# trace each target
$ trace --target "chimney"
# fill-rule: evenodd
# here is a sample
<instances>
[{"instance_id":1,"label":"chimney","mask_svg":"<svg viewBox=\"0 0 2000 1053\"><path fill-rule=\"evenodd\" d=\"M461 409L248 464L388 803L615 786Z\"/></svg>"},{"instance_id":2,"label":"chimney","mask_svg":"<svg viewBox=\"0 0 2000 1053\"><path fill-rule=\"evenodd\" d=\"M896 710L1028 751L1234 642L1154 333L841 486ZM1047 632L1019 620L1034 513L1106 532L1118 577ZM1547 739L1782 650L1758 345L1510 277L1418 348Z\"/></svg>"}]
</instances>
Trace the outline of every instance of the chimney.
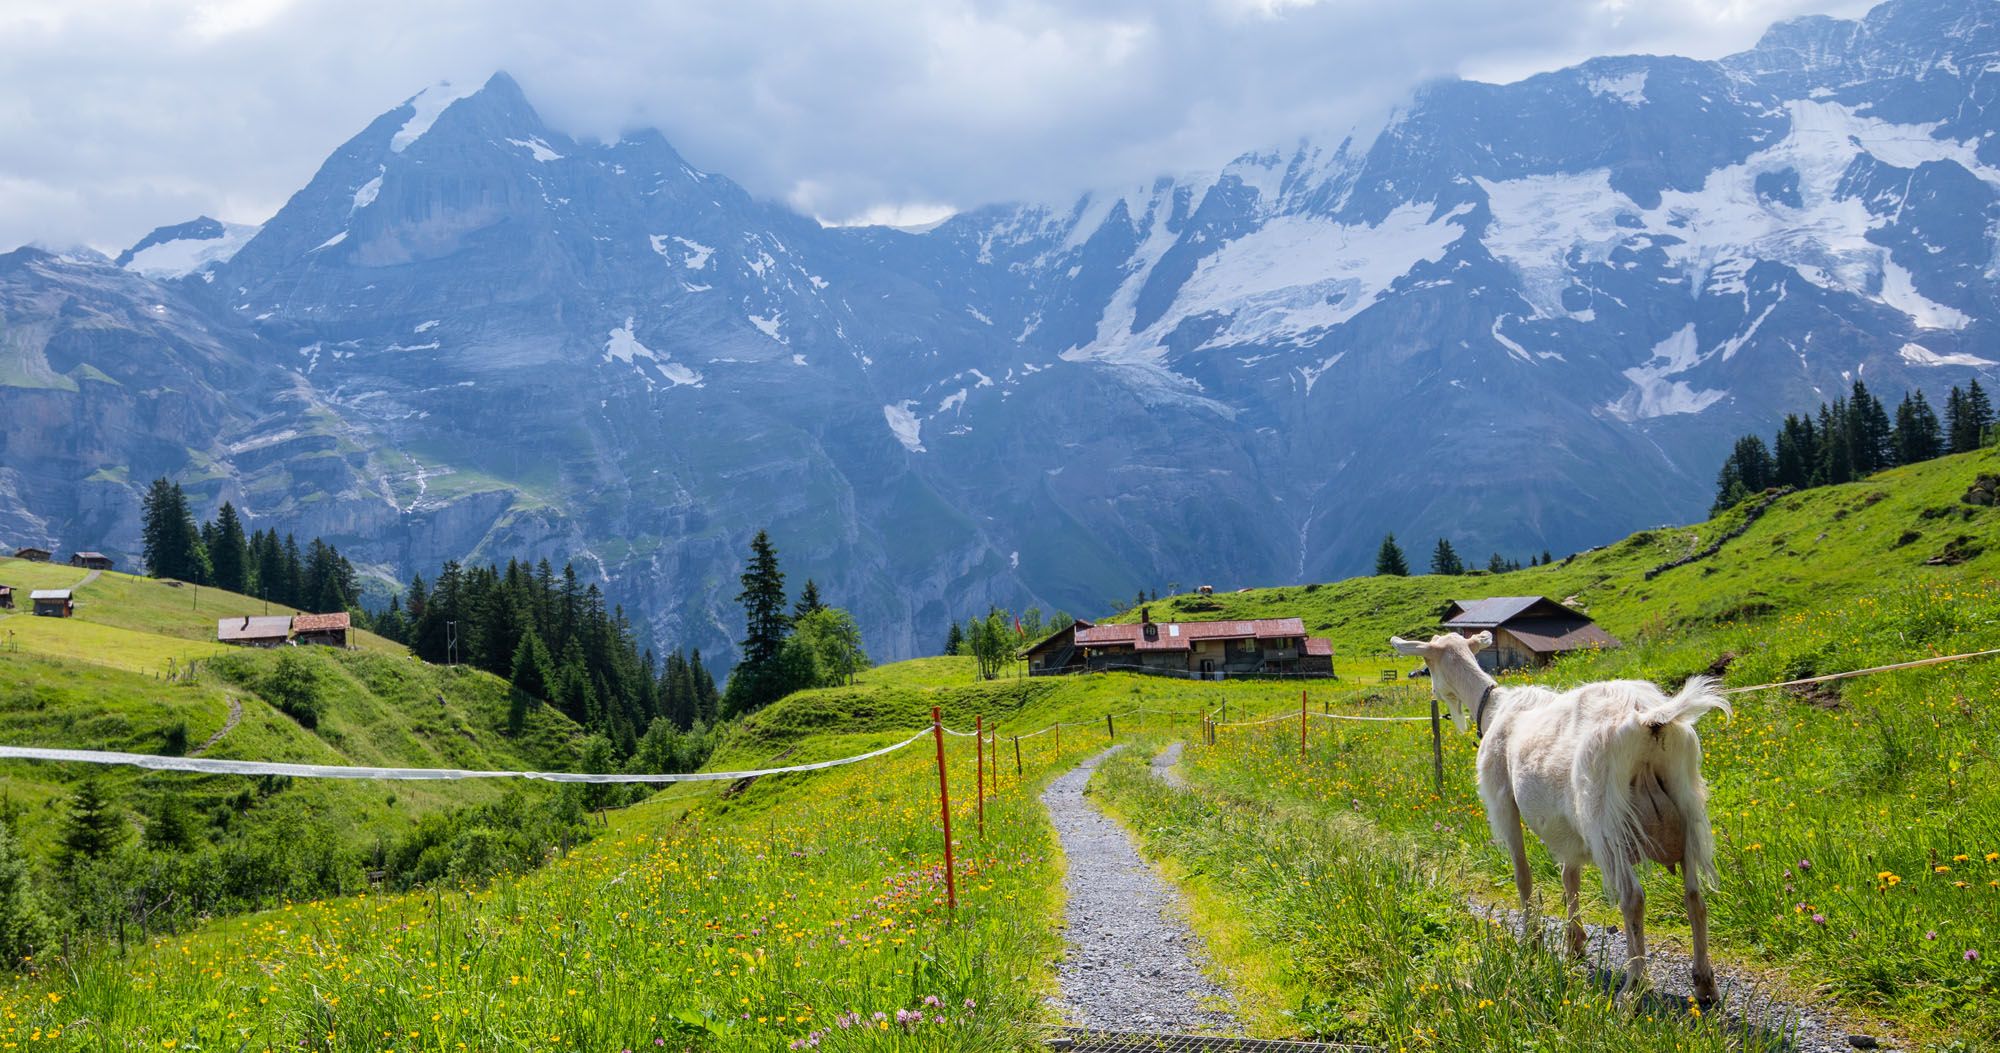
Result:
<instances>
[{"instance_id":1,"label":"chimney","mask_svg":"<svg viewBox=\"0 0 2000 1053\"><path fill-rule=\"evenodd\" d=\"M246 631L249 627L251 619L251 616L245 614L242 629Z\"/></svg>"},{"instance_id":2,"label":"chimney","mask_svg":"<svg viewBox=\"0 0 2000 1053\"><path fill-rule=\"evenodd\" d=\"M1141 617L1142 624L1149 624L1153 621L1150 616L1150 606L1142 606Z\"/></svg>"}]
</instances>

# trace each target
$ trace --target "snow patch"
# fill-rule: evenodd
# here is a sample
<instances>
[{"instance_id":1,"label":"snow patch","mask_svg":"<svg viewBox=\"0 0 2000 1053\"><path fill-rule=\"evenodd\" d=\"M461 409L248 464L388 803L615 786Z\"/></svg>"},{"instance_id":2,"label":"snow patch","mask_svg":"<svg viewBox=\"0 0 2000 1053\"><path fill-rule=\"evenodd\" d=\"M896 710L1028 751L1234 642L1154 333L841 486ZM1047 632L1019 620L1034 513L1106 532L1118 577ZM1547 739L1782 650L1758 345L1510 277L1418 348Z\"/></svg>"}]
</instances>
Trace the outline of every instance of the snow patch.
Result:
<instances>
[{"instance_id":1,"label":"snow patch","mask_svg":"<svg viewBox=\"0 0 2000 1053\"><path fill-rule=\"evenodd\" d=\"M1916 290L1911 272L1884 254L1883 273L1880 295L1883 302L1909 317L1921 328L1956 331L1964 329L1972 321L1967 315L1953 308L1931 301Z\"/></svg>"},{"instance_id":2,"label":"snow patch","mask_svg":"<svg viewBox=\"0 0 2000 1053\"><path fill-rule=\"evenodd\" d=\"M421 334L430 330L438 326L441 321L433 319L421 323L414 327L413 332L417 334Z\"/></svg>"},{"instance_id":3,"label":"snow patch","mask_svg":"<svg viewBox=\"0 0 2000 1053\"><path fill-rule=\"evenodd\" d=\"M1629 422L1671 415L1699 413L1724 397L1726 392L1715 390L1696 390L1686 382L1669 379L1701 363L1694 323L1689 323L1655 345L1652 358L1645 364L1624 371L1624 375L1634 384L1633 390L1605 408L1614 416Z\"/></svg>"},{"instance_id":4,"label":"snow patch","mask_svg":"<svg viewBox=\"0 0 2000 1053\"><path fill-rule=\"evenodd\" d=\"M377 198L384 178L378 167L378 174L358 188L353 194L350 214L365 208L372 204Z\"/></svg>"},{"instance_id":5,"label":"snow patch","mask_svg":"<svg viewBox=\"0 0 2000 1053\"><path fill-rule=\"evenodd\" d=\"M624 326L611 331L605 347L603 362L619 361L632 365L646 380L649 387L653 386L653 373L657 374L666 381L670 388L683 385L701 387L702 375L680 363L672 362L670 357L647 347L635 337L633 317L628 316ZM649 373L642 361L650 364L653 372Z\"/></svg>"},{"instance_id":6,"label":"snow patch","mask_svg":"<svg viewBox=\"0 0 2000 1053\"><path fill-rule=\"evenodd\" d=\"M883 405L883 412L887 425L898 441L909 451L915 453L927 452L921 441L921 422L911 410L916 404L914 400L904 400L895 404Z\"/></svg>"},{"instance_id":7,"label":"snow patch","mask_svg":"<svg viewBox=\"0 0 2000 1053\"><path fill-rule=\"evenodd\" d=\"M348 230L343 229L310 251L316 252L333 247L345 241L349 234Z\"/></svg>"},{"instance_id":8,"label":"snow patch","mask_svg":"<svg viewBox=\"0 0 2000 1053\"><path fill-rule=\"evenodd\" d=\"M782 312L774 311L769 318L756 315L748 315L748 321L755 327L771 339L780 343L788 343L788 339L782 335L780 330L781 326Z\"/></svg>"},{"instance_id":9,"label":"snow patch","mask_svg":"<svg viewBox=\"0 0 2000 1053\"><path fill-rule=\"evenodd\" d=\"M447 82L441 82L404 101L404 105L414 108L413 114L394 135L390 142L391 152L400 153L427 133L441 114L453 103L476 92L477 88L458 88Z\"/></svg>"},{"instance_id":10,"label":"snow patch","mask_svg":"<svg viewBox=\"0 0 2000 1053\"><path fill-rule=\"evenodd\" d=\"M1646 102L1645 89L1648 75L1646 71L1642 70L1618 76L1603 76L1592 79L1586 86L1595 96L1615 99L1633 107L1641 106Z\"/></svg>"},{"instance_id":11,"label":"snow patch","mask_svg":"<svg viewBox=\"0 0 2000 1053\"><path fill-rule=\"evenodd\" d=\"M179 278L226 262L261 230L261 226L223 223L223 235L217 238L199 239L178 239L153 245L135 254L125 265L125 269L156 280Z\"/></svg>"},{"instance_id":12,"label":"snow patch","mask_svg":"<svg viewBox=\"0 0 2000 1053\"><path fill-rule=\"evenodd\" d=\"M539 137L532 137L526 140L510 138L506 141L511 144L528 150L535 161L544 163L562 159L563 155L555 151L544 141Z\"/></svg>"},{"instance_id":13,"label":"snow patch","mask_svg":"<svg viewBox=\"0 0 2000 1053\"><path fill-rule=\"evenodd\" d=\"M1974 367L1986 367L2000 364L1968 353L1939 354L1915 343L1907 343L1899 351L1899 356L1910 365L1930 367L1947 366Z\"/></svg>"},{"instance_id":14,"label":"snow patch","mask_svg":"<svg viewBox=\"0 0 2000 1053\"><path fill-rule=\"evenodd\" d=\"M715 248L682 237L662 234L658 234L648 237L653 250L671 263L676 259L667 245L669 241L677 243L688 251L681 254L680 264L690 270L703 270Z\"/></svg>"}]
</instances>

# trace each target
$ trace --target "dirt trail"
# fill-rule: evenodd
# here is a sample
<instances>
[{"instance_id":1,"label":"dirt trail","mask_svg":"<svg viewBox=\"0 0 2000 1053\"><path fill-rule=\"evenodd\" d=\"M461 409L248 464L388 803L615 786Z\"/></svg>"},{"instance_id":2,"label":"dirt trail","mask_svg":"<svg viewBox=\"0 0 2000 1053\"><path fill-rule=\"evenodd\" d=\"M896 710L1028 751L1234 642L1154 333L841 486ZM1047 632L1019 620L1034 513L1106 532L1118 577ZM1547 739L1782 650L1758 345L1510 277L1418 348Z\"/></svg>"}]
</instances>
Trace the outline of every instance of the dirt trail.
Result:
<instances>
[{"instance_id":1,"label":"dirt trail","mask_svg":"<svg viewBox=\"0 0 2000 1053\"><path fill-rule=\"evenodd\" d=\"M242 716L243 709L239 698L233 695L228 697L229 712L223 726L199 747L191 752L190 756L201 756L218 743L238 725Z\"/></svg>"}]
</instances>

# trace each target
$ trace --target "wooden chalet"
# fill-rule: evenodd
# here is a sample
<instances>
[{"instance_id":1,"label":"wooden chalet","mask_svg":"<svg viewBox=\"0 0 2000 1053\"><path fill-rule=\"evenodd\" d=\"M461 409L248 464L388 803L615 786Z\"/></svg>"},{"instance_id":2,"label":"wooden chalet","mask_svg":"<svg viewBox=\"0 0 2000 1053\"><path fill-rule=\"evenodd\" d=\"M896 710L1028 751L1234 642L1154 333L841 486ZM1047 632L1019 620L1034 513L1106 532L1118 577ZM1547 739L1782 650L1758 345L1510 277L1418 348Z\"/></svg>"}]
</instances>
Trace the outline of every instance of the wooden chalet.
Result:
<instances>
[{"instance_id":1,"label":"wooden chalet","mask_svg":"<svg viewBox=\"0 0 2000 1053\"><path fill-rule=\"evenodd\" d=\"M15 558L36 562L49 562L53 556L50 550L33 547L23 547L16 550L13 554Z\"/></svg>"},{"instance_id":2,"label":"wooden chalet","mask_svg":"<svg viewBox=\"0 0 2000 1053\"><path fill-rule=\"evenodd\" d=\"M1091 671L1127 670L1202 679L1266 675L1332 676L1332 649L1330 640L1308 636L1300 618L1155 623L1150 617L1150 608L1143 608L1138 624L1098 625L1081 620L1023 651L1031 675L1054 675Z\"/></svg>"},{"instance_id":3,"label":"wooden chalet","mask_svg":"<svg viewBox=\"0 0 2000 1053\"><path fill-rule=\"evenodd\" d=\"M70 558L69 562L71 566L89 570L111 570L114 562L111 557L99 552L89 551L81 551L73 554Z\"/></svg>"},{"instance_id":4,"label":"wooden chalet","mask_svg":"<svg viewBox=\"0 0 2000 1053\"><path fill-rule=\"evenodd\" d=\"M348 644L348 637L350 629L350 615L346 611L327 614L300 614L291 619L292 642L301 645L317 644L345 648Z\"/></svg>"},{"instance_id":5,"label":"wooden chalet","mask_svg":"<svg viewBox=\"0 0 2000 1053\"><path fill-rule=\"evenodd\" d=\"M72 616L74 604L71 590L65 589L52 589L31 591L32 612L35 616L67 618Z\"/></svg>"},{"instance_id":6,"label":"wooden chalet","mask_svg":"<svg viewBox=\"0 0 2000 1053\"><path fill-rule=\"evenodd\" d=\"M217 640L221 643L236 646L264 648L284 646L289 642L292 619L288 616L237 616L218 620Z\"/></svg>"},{"instance_id":7,"label":"wooden chalet","mask_svg":"<svg viewBox=\"0 0 2000 1053\"><path fill-rule=\"evenodd\" d=\"M14 609L14 591L12 586L4 585L0 585L0 609Z\"/></svg>"},{"instance_id":8,"label":"wooden chalet","mask_svg":"<svg viewBox=\"0 0 2000 1053\"><path fill-rule=\"evenodd\" d=\"M1476 653L1480 667L1492 672L1523 668L1539 669L1561 654L1584 649L1607 649L1621 646L1619 641L1594 623L1587 615L1544 597L1533 596L1454 601L1447 610L1442 624L1446 630L1468 635L1482 631L1493 632L1494 645Z\"/></svg>"}]
</instances>

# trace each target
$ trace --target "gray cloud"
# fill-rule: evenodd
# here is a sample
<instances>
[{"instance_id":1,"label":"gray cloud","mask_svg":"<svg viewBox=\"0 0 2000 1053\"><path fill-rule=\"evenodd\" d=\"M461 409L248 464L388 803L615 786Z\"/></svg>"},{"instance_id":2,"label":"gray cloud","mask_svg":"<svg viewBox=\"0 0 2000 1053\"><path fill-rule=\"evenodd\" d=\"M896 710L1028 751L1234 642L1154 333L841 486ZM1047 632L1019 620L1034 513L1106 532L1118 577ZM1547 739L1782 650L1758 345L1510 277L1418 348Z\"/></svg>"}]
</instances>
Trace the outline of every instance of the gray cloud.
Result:
<instances>
[{"instance_id":1,"label":"gray cloud","mask_svg":"<svg viewBox=\"0 0 2000 1053\"><path fill-rule=\"evenodd\" d=\"M167 5L148 0L16 0L0 9L0 247L28 242L118 249L154 226L207 213L230 221L261 222L307 179L326 154L376 115L438 79L477 82L498 68L512 72L550 123L579 136L609 137L636 126L658 126L693 162L816 215L838 220L909 205L970 205L1144 181L1157 174L1213 167L1242 152L1371 123L1424 79L1457 74L1506 79L1598 54L1643 51L1712 57L1750 45L1768 22L1812 9L1852 16L1862 5L1838 0L1555 0L1532 4L1452 0L894 0L607 3L600 0L199 0Z\"/></svg>"}]
</instances>

